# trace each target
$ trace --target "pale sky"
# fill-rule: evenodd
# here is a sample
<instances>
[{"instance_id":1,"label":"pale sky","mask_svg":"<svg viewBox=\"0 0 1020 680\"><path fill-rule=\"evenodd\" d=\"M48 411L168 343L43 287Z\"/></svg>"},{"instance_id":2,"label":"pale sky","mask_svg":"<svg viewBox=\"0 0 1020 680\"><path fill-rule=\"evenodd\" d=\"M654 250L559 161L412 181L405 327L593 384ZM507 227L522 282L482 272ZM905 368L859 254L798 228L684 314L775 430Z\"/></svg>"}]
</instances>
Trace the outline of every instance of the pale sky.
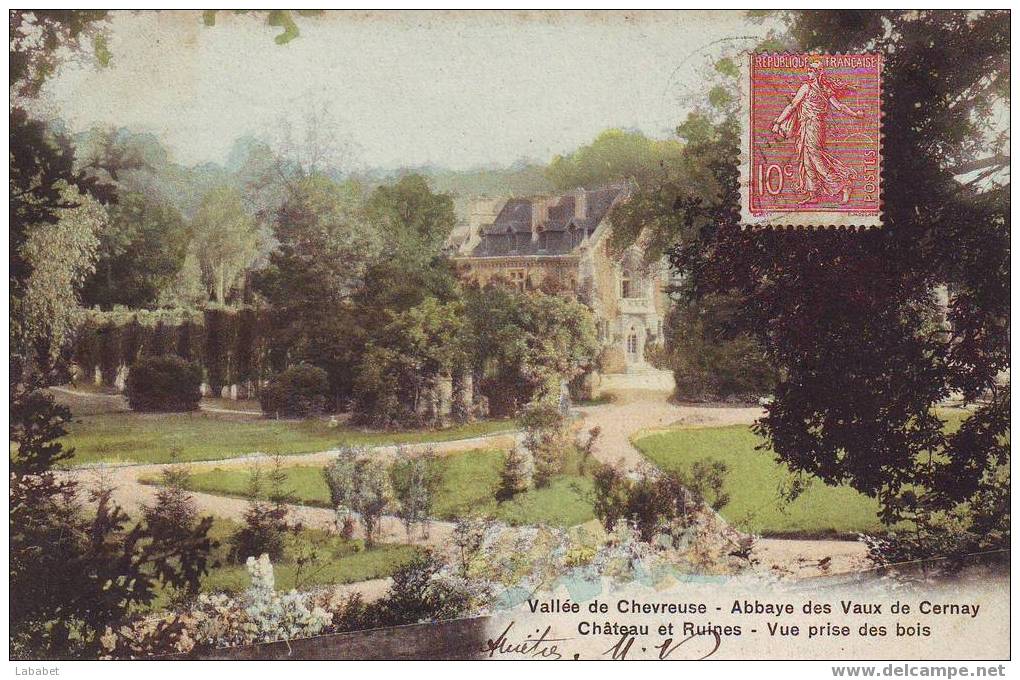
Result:
<instances>
[{"instance_id":1,"label":"pale sky","mask_svg":"<svg viewBox=\"0 0 1020 680\"><path fill-rule=\"evenodd\" d=\"M506 13L366 14L329 13L319 17L296 17L302 35L283 46L272 42L281 29L267 26L262 17L236 16L220 11L216 27L203 27L200 12L117 13L110 28L111 67L69 63L48 83L44 95L51 108L76 132L100 124L156 133L180 163L222 162L237 136L270 134L281 116L299 116L308 100L328 104L344 134L355 142L360 166L388 169L428 164L458 169L490 164L507 165L522 157L546 161L555 153L569 152L609 127L637 128L654 137L666 137L686 113L685 95L700 89L707 65L723 50L747 49L766 29L734 12L611 14L510 14Z\"/></svg>"}]
</instances>

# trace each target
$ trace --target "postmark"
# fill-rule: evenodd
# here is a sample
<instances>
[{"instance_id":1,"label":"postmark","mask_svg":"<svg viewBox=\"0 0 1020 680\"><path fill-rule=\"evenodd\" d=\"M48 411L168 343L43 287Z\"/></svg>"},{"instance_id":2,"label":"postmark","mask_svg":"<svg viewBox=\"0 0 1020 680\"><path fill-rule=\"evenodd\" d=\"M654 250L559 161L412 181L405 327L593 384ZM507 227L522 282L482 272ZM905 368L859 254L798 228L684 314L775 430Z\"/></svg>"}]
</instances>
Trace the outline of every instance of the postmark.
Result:
<instances>
[{"instance_id":1,"label":"postmark","mask_svg":"<svg viewBox=\"0 0 1020 680\"><path fill-rule=\"evenodd\" d=\"M746 227L876 227L882 225L882 151L881 118L882 57L877 54L750 53L745 56L741 78L741 223Z\"/></svg>"}]
</instances>

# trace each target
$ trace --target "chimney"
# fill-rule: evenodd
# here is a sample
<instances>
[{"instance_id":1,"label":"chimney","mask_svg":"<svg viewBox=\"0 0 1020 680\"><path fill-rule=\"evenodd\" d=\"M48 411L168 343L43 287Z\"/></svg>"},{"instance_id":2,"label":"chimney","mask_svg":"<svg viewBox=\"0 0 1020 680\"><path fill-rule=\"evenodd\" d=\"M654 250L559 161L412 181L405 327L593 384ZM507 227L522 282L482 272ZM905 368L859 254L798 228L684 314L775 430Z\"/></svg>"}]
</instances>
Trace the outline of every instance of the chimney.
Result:
<instances>
[{"instance_id":1,"label":"chimney","mask_svg":"<svg viewBox=\"0 0 1020 680\"><path fill-rule=\"evenodd\" d=\"M575 189L575 218L580 219L587 219L588 215L587 192L582 188Z\"/></svg>"},{"instance_id":2,"label":"chimney","mask_svg":"<svg viewBox=\"0 0 1020 680\"><path fill-rule=\"evenodd\" d=\"M545 224L548 220L548 216L550 204L550 199L547 197L537 197L532 200L531 224L532 232L536 231L538 226Z\"/></svg>"},{"instance_id":3,"label":"chimney","mask_svg":"<svg viewBox=\"0 0 1020 680\"><path fill-rule=\"evenodd\" d=\"M492 226L505 204L507 199L503 198L475 197L469 199L467 235L461 249L464 252L469 252L481 242L483 228Z\"/></svg>"}]
</instances>

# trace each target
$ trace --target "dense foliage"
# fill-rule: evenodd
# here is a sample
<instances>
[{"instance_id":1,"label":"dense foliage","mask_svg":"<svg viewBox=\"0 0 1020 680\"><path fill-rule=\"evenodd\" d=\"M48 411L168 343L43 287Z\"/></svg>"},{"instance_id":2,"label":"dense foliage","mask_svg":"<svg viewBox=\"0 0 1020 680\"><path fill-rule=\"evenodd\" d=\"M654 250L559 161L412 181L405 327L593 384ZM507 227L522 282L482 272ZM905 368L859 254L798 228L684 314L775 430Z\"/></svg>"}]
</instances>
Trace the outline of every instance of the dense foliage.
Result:
<instances>
[{"instance_id":1,"label":"dense foliage","mask_svg":"<svg viewBox=\"0 0 1020 680\"><path fill-rule=\"evenodd\" d=\"M183 265L189 238L189 234L182 216L174 207L154 200L140 193L134 192L119 196L118 203L109 208L109 225L99 235L98 259L95 272L86 282L82 294L84 306L98 305L107 310L117 304L136 308L155 306L160 300L161 293L172 285Z\"/></svg>"},{"instance_id":2,"label":"dense foliage","mask_svg":"<svg viewBox=\"0 0 1020 680\"><path fill-rule=\"evenodd\" d=\"M741 299L731 296L710 294L699 299L678 301L668 314L664 329L667 342L657 361L659 367L673 371L676 386L675 395L680 399L719 401L735 399L752 402L763 396L771 394L777 379L777 373L755 336L739 325Z\"/></svg>"},{"instance_id":3,"label":"dense foliage","mask_svg":"<svg viewBox=\"0 0 1020 680\"><path fill-rule=\"evenodd\" d=\"M524 295L508 286L494 284L481 288L473 287L466 292L466 311L475 338L474 369L481 378L478 387L488 399L493 414L513 414L537 397L548 394L559 396L560 381L569 381L595 367L599 346L591 312L578 302L538 291Z\"/></svg>"},{"instance_id":4,"label":"dense foliage","mask_svg":"<svg viewBox=\"0 0 1020 680\"><path fill-rule=\"evenodd\" d=\"M171 354L143 357L131 366L126 382L125 393L132 410L146 412L173 412L197 410L201 396L202 371L199 365Z\"/></svg>"},{"instance_id":5,"label":"dense foliage","mask_svg":"<svg viewBox=\"0 0 1020 680\"><path fill-rule=\"evenodd\" d=\"M274 377L267 386L262 389L260 396L261 408L265 414L275 417L306 417L324 413L329 398L328 377L323 369L305 364L300 364L286 369Z\"/></svg>"},{"instance_id":6,"label":"dense foliage","mask_svg":"<svg viewBox=\"0 0 1020 680\"><path fill-rule=\"evenodd\" d=\"M557 189L566 191L581 187L591 188L620 181L645 181L648 177L662 174L671 166L681 162L683 146L677 139L660 140L648 138L640 132L611 129L601 133L589 144L581 147L569 155L554 157L546 170L546 175Z\"/></svg>"},{"instance_id":7,"label":"dense foliage","mask_svg":"<svg viewBox=\"0 0 1020 680\"><path fill-rule=\"evenodd\" d=\"M837 52L876 51L884 55L884 228L864 231L742 230L738 223L738 138L731 97L712 96L712 107L691 115L677 131L686 141L686 164L671 177L641 187L615 218L621 225L648 226L652 243L663 243L676 270L686 276L679 294L699 303L714 294L733 298L740 313L730 318L735 337L747 336L779 373L774 398L758 428L789 467L879 497L887 522L907 519L924 523L944 512L964 517L969 504L994 493L1008 464L1009 390L1001 377L1009 365L1009 227L1008 132L997 113L1009 107L1009 28L1002 12L901 11L787 12L784 30L770 38L764 48ZM958 432L948 432L933 407L954 394L977 407ZM998 546L1008 533L1008 515L1002 514L985 542L970 545ZM735 70L719 68L720 92L736 92ZM971 527L989 530L975 514ZM948 292L948 304L941 305L939 290Z\"/></svg>"},{"instance_id":8,"label":"dense foliage","mask_svg":"<svg viewBox=\"0 0 1020 680\"><path fill-rule=\"evenodd\" d=\"M101 487L91 492L87 504L80 501L78 482L57 478L52 469L72 454L58 443L71 414L58 405L44 392L15 386L11 388L10 533L10 593L11 654L16 658L56 659L97 657L106 628L126 622L137 608L150 604L161 587L195 588L207 567L211 518L198 521L169 541L160 540L161 533L145 522L132 525L123 510L113 502L111 489ZM175 634L172 625L154 632L170 641Z\"/></svg>"}]
</instances>

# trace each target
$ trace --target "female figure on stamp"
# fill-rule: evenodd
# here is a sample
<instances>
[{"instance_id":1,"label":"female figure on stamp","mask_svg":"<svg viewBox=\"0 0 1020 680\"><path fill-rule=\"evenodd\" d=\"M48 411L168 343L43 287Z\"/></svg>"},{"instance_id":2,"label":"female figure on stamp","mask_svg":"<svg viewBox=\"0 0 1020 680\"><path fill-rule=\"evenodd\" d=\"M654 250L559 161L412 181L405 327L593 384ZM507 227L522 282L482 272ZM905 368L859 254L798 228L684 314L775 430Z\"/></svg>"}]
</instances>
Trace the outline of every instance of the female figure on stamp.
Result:
<instances>
[{"instance_id":1,"label":"female figure on stamp","mask_svg":"<svg viewBox=\"0 0 1020 680\"><path fill-rule=\"evenodd\" d=\"M809 194L800 204L816 202L822 194L840 197L843 204L848 201L856 172L826 150L826 120L830 107L855 118L861 118L864 111L854 111L838 99L853 88L830 78L825 74L819 61L812 61L809 65L809 80L801 85L793 98L772 124L771 131L783 139L795 138L796 142L796 159L800 192Z\"/></svg>"}]
</instances>

